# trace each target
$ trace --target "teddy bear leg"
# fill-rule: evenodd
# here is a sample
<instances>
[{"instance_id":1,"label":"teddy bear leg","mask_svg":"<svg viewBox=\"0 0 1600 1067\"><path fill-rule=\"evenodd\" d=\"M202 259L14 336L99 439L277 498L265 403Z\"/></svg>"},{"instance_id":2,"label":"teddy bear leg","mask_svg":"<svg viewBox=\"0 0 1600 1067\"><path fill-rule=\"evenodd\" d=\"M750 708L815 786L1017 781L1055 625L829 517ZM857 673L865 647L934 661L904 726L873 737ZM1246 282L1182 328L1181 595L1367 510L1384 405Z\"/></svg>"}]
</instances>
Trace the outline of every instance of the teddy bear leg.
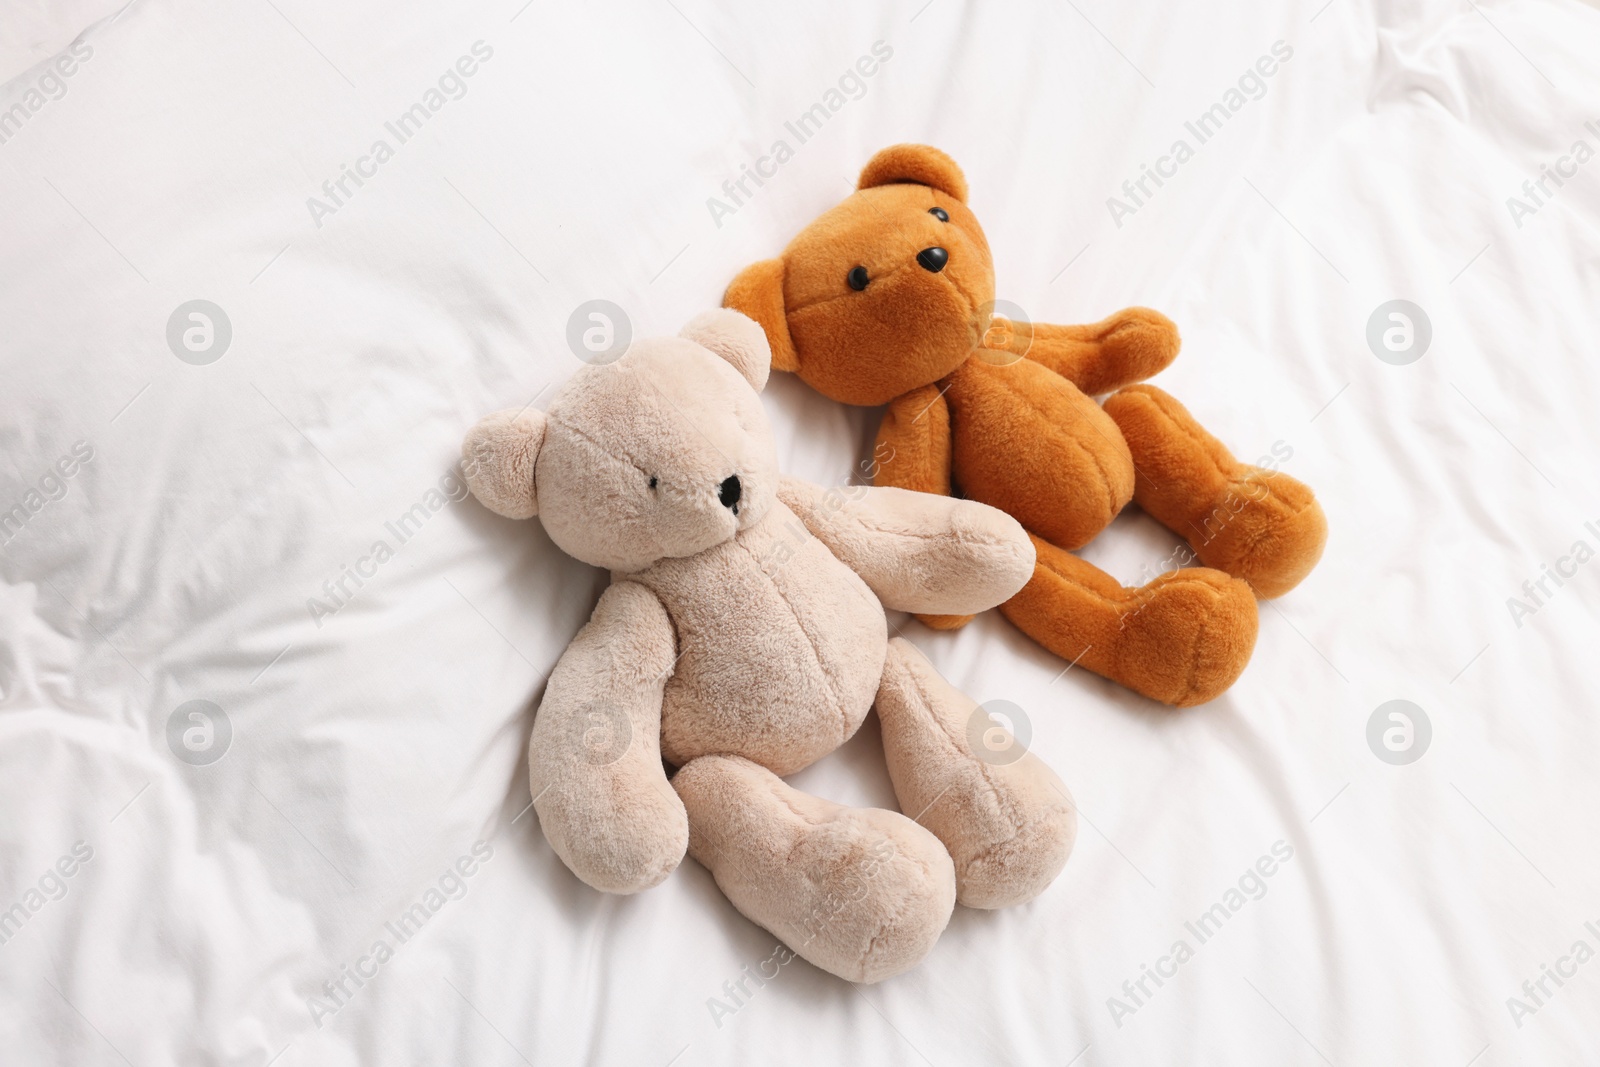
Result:
<instances>
[{"instance_id":1,"label":"teddy bear leg","mask_svg":"<svg viewBox=\"0 0 1600 1067\"><path fill-rule=\"evenodd\" d=\"M970 698L949 684L911 643L899 638L892 640L876 702L887 764L901 809L938 837L955 861L956 899L967 907L990 909L1024 903L1039 895L1061 871L1075 842L1077 823L1074 801L1056 774Z\"/></svg>"},{"instance_id":2,"label":"teddy bear leg","mask_svg":"<svg viewBox=\"0 0 1600 1067\"><path fill-rule=\"evenodd\" d=\"M1151 516L1188 540L1202 563L1247 581L1260 596L1271 598L1285 594L1305 578L1321 557L1327 537L1327 519L1309 487L1285 474L1238 462L1222 443L1203 429L1177 400L1154 386L1136 384L1107 398L1103 407L1117 423L1127 441L1136 467L1135 501Z\"/></svg>"},{"instance_id":3,"label":"teddy bear leg","mask_svg":"<svg viewBox=\"0 0 1600 1067\"><path fill-rule=\"evenodd\" d=\"M1035 536L1038 563L1032 581L1000 609L1017 627L1058 656L1150 698L1175 706L1192 706L1216 698L1238 678L1249 661L1257 634L1258 616L1254 594L1245 582L1209 568L1185 568L1165 572L1141 587L1124 587L1097 567Z\"/></svg>"},{"instance_id":4,"label":"teddy bear leg","mask_svg":"<svg viewBox=\"0 0 1600 1067\"><path fill-rule=\"evenodd\" d=\"M672 780L689 814L689 853L711 872L719 887L742 914L780 938L792 951L822 969L852 982L875 982L910 969L930 952L952 915L956 890L951 858L934 835L905 816L882 809L845 807L798 791L760 765L736 756L703 756L687 763Z\"/></svg>"}]
</instances>

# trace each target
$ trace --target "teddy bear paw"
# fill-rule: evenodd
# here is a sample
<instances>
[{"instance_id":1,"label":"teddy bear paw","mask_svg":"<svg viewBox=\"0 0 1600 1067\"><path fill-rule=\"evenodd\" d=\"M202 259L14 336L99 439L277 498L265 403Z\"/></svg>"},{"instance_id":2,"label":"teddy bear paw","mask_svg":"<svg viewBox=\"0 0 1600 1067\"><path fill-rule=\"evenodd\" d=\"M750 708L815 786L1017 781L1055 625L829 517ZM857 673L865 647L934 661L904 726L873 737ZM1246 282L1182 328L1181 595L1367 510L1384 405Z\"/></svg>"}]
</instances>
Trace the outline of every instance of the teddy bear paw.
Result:
<instances>
[{"instance_id":1,"label":"teddy bear paw","mask_svg":"<svg viewBox=\"0 0 1600 1067\"><path fill-rule=\"evenodd\" d=\"M1171 364L1181 346L1177 325L1165 315L1148 308L1132 307L1119 312L1100 324L1105 330L1100 340L1102 362L1119 370L1118 378L1125 381L1139 381L1153 376Z\"/></svg>"},{"instance_id":2,"label":"teddy bear paw","mask_svg":"<svg viewBox=\"0 0 1600 1067\"><path fill-rule=\"evenodd\" d=\"M1328 533L1326 516L1309 487L1281 472L1241 465L1218 500L1191 523L1189 538L1201 563L1247 581L1260 597L1275 598L1289 592L1307 576L1321 558Z\"/></svg>"},{"instance_id":3,"label":"teddy bear paw","mask_svg":"<svg viewBox=\"0 0 1600 1067\"><path fill-rule=\"evenodd\" d=\"M1259 623L1255 596L1248 583L1210 568L1183 568L1159 576L1130 596L1117 628L1115 679L1150 697L1181 708L1205 703L1223 693L1242 673L1252 654Z\"/></svg>"},{"instance_id":4,"label":"teddy bear paw","mask_svg":"<svg viewBox=\"0 0 1600 1067\"><path fill-rule=\"evenodd\" d=\"M1016 723L999 720L945 680L909 641L893 639L876 703L882 727L884 752L900 807L937 836L954 859L958 902L970 908L993 909L1025 903L1041 894L1063 869L1076 840L1077 812L1069 792L1056 774L1028 746L1029 736L1015 734Z\"/></svg>"},{"instance_id":5,"label":"teddy bear paw","mask_svg":"<svg viewBox=\"0 0 1600 1067\"><path fill-rule=\"evenodd\" d=\"M853 982L876 982L908 970L929 954L953 913L956 891L952 859L932 832L898 813L876 808L850 808L797 791L764 767L739 757L707 756L689 762L672 781L690 814L690 854L711 871L719 887L742 914L778 937L796 954L832 974Z\"/></svg>"}]
</instances>

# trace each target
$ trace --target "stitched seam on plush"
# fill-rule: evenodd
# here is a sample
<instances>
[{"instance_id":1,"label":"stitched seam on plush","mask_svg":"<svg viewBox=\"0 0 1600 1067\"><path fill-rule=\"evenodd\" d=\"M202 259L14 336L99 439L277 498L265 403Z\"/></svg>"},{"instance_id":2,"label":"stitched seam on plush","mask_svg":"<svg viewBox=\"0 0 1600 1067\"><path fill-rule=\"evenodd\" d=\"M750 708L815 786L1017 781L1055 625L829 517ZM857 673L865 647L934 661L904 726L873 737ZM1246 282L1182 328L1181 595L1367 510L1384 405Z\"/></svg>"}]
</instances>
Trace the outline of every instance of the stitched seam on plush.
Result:
<instances>
[{"instance_id":1,"label":"stitched seam on plush","mask_svg":"<svg viewBox=\"0 0 1600 1067\"><path fill-rule=\"evenodd\" d=\"M961 744L952 736L944 719L933 710L933 701L925 689L918 671L902 662L902 668L910 679L913 688L953 756L951 765L957 775L963 770L976 770L980 779L994 797L996 809L1010 822L1015 823L1013 807L991 777L996 768L985 765L973 767L974 761L970 753L964 753Z\"/></svg>"},{"instance_id":2,"label":"stitched seam on plush","mask_svg":"<svg viewBox=\"0 0 1600 1067\"><path fill-rule=\"evenodd\" d=\"M1193 695L1198 690L1198 679L1201 666L1201 657L1198 650L1204 647L1206 637L1212 624L1212 618L1202 620L1196 634L1195 640L1191 650L1191 661L1189 675L1184 689L1180 695L1180 699L1185 699Z\"/></svg>"},{"instance_id":3,"label":"stitched seam on plush","mask_svg":"<svg viewBox=\"0 0 1600 1067\"><path fill-rule=\"evenodd\" d=\"M904 916L906 908L902 907L897 909L881 923L878 931L869 939L868 946L860 962L863 965L871 959L874 947ZM922 871L924 885L933 881L934 875L927 863L918 858L912 859Z\"/></svg>"},{"instance_id":4,"label":"stitched seam on plush","mask_svg":"<svg viewBox=\"0 0 1600 1067\"><path fill-rule=\"evenodd\" d=\"M1105 468L1096 455L1085 447L1075 436L1061 435L1083 454L1089 457L1098 474L1107 494L1108 510L1114 517L1118 512L1113 486ZM1012 390L1012 396L1028 404L1045 425L1051 425L1043 408L1033 401L1032 397L1024 390ZM1103 437L1106 436L1085 417L1084 422Z\"/></svg>"},{"instance_id":5,"label":"stitched seam on plush","mask_svg":"<svg viewBox=\"0 0 1600 1067\"><path fill-rule=\"evenodd\" d=\"M978 302L974 298L973 294L969 293L953 275L940 274L953 287L962 298L968 308L968 324L972 335L969 345L969 358L973 358L971 352L980 348L984 333L977 321Z\"/></svg>"},{"instance_id":6,"label":"stitched seam on plush","mask_svg":"<svg viewBox=\"0 0 1600 1067\"><path fill-rule=\"evenodd\" d=\"M1187 429L1176 417L1167 410L1164 401L1172 399L1168 397L1159 398L1150 392L1129 392L1128 395L1145 399L1160 417L1164 419L1177 434L1193 444L1197 445L1211 463L1218 476L1230 486L1234 483L1237 470L1242 464L1235 463L1235 471L1231 472L1225 469L1206 444L1204 437ZM1193 519L1186 516L1186 520L1192 527ZM1215 504L1211 500L1201 504Z\"/></svg>"},{"instance_id":7,"label":"stitched seam on plush","mask_svg":"<svg viewBox=\"0 0 1600 1067\"><path fill-rule=\"evenodd\" d=\"M649 469L643 466L629 454L617 451L602 443L583 431L559 418L546 415L549 424L571 432L573 436L605 456L620 464L631 466L642 474L656 477L660 485L686 496L692 495L694 491L661 478L659 474L651 475Z\"/></svg>"},{"instance_id":8,"label":"stitched seam on plush","mask_svg":"<svg viewBox=\"0 0 1600 1067\"><path fill-rule=\"evenodd\" d=\"M645 474L650 473L628 454L619 452L601 443L583 431L559 418L546 414L549 425L561 428L570 432L577 438L614 461L631 466Z\"/></svg>"},{"instance_id":9,"label":"stitched seam on plush","mask_svg":"<svg viewBox=\"0 0 1600 1067\"><path fill-rule=\"evenodd\" d=\"M1036 570L1041 569L1058 580L1091 595L1112 606L1126 608L1128 601L1127 597L1115 598L1108 596L1077 581L1067 574L1052 567L1043 555L1038 555L1036 559Z\"/></svg>"},{"instance_id":10,"label":"stitched seam on plush","mask_svg":"<svg viewBox=\"0 0 1600 1067\"><path fill-rule=\"evenodd\" d=\"M1036 817L1026 820L1017 826L1015 835L1005 841L994 843L970 858L966 865L968 869L983 865L993 853L1012 844L1016 839L1022 837L1027 830L1045 823L1059 812L1069 812L1073 810L1071 806L1063 805L1053 805L1042 812Z\"/></svg>"},{"instance_id":11,"label":"stitched seam on plush","mask_svg":"<svg viewBox=\"0 0 1600 1067\"><path fill-rule=\"evenodd\" d=\"M841 734L847 736L848 720L848 711L845 707L836 681L823 663L814 638L801 621L791 602L768 573L760 566L760 562L748 546L738 537L733 542L756 564L755 569L765 579L779 599L789 611L798 631L811 651L818 670L839 713L841 724Z\"/></svg>"}]
</instances>

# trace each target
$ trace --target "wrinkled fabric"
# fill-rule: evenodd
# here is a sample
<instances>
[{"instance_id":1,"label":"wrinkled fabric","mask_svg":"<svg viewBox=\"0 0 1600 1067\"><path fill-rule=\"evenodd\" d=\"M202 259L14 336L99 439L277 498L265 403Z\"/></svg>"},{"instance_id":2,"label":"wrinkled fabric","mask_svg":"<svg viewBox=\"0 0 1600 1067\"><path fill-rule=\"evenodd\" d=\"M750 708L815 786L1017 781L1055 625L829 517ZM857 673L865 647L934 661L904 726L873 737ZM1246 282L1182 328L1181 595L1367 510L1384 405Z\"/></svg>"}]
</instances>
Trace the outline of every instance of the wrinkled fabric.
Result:
<instances>
[{"instance_id":1,"label":"wrinkled fabric","mask_svg":"<svg viewBox=\"0 0 1600 1067\"><path fill-rule=\"evenodd\" d=\"M0 1061L33 1064L691 1064L777 1062L1148 1064L1575 1063L1600 1058L1599 935L1594 655L1600 516L1594 293L1600 289L1600 12L1571 0L1141 7L1101 2L973 9L950 1L723 9L698 0L624 6L136 2L109 22L102 4L27 13L0 47L0 540ZM636 337L670 333L845 193L873 151L901 140L934 144L961 161L994 252L998 292L1036 322L1086 322L1138 303L1177 321L1184 349L1156 381L1245 461L1264 455L1315 490L1330 521L1327 554L1301 587L1263 608L1254 660L1222 699L1175 713L1052 658L991 611L953 634L891 618L953 686L1004 714L1077 798L1082 832L1062 876L1032 905L988 914L960 907L925 964L877 987L854 989L780 950L690 862L649 893L608 898L569 875L530 817L524 745L544 679L608 580L465 496L456 449L482 412L535 405L582 363L568 342L574 313L594 299L623 307ZM826 486L862 481L879 413L835 406L779 373L765 392L785 472ZM875 718L846 746L791 781L839 803L893 806ZM1129 513L1084 552L1128 584L1173 565L1175 537Z\"/></svg>"}]
</instances>

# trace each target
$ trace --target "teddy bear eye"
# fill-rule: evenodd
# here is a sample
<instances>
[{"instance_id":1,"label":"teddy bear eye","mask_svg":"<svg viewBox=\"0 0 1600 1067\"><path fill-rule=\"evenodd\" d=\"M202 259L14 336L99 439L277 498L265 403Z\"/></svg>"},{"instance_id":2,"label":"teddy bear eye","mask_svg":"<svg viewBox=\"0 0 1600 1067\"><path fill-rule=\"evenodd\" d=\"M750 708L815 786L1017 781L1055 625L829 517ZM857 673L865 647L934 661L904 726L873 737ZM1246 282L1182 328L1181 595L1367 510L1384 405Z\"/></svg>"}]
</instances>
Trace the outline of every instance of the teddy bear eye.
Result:
<instances>
[{"instance_id":1,"label":"teddy bear eye","mask_svg":"<svg viewBox=\"0 0 1600 1067\"><path fill-rule=\"evenodd\" d=\"M869 283L870 279L866 267L858 265L850 270L847 276L847 283L854 291L863 291Z\"/></svg>"},{"instance_id":2,"label":"teddy bear eye","mask_svg":"<svg viewBox=\"0 0 1600 1067\"><path fill-rule=\"evenodd\" d=\"M934 207L929 209L928 213L934 216L941 222L949 222L949 215L945 210L939 207Z\"/></svg>"},{"instance_id":3,"label":"teddy bear eye","mask_svg":"<svg viewBox=\"0 0 1600 1067\"><path fill-rule=\"evenodd\" d=\"M648 486L651 490L657 488L658 480L656 476L651 476L649 479Z\"/></svg>"}]
</instances>

